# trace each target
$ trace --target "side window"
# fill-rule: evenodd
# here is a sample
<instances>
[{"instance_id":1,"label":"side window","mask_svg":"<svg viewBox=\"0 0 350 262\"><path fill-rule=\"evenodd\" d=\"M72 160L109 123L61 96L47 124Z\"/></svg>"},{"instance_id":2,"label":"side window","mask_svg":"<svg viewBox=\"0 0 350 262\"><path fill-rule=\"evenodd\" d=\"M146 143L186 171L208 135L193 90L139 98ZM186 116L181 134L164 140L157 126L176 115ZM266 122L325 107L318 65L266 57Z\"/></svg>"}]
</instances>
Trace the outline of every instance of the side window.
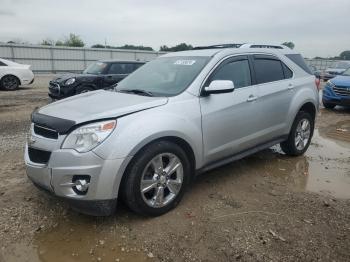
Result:
<instances>
[{"instance_id":1,"label":"side window","mask_svg":"<svg viewBox=\"0 0 350 262\"><path fill-rule=\"evenodd\" d=\"M251 76L250 71L249 64L248 60L244 59L246 60L239 60L230 62L224 65L215 72L214 71L214 75L210 78L211 81L218 80L231 80L234 84L235 88L239 88L251 85Z\"/></svg>"},{"instance_id":2,"label":"side window","mask_svg":"<svg viewBox=\"0 0 350 262\"><path fill-rule=\"evenodd\" d=\"M0 66L8 66L6 64L0 61Z\"/></svg>"},{"instance_id":3,"label":"side window","mask_svg":"<svg viewBox=\"0 0 350 262\"><path fill-rule=\"evenodd\" d=\"M292 78L293 74L293 73L282 61L282 63L284 74L285 79L287 79Z\"/></svg>"},{"instance_id":4,"label":"side window","mask_svg":"<svg viewBox=\"0 0 350 262\"><path fill-rule=\"evenodd\" d=\"M108 71L108 74L129 74L134 71L134 69L133 64L129 63L124 64L120 63L112 63Z\"/></svg>"},{"instance_id":5,"label":"side window","mask_svg":"<svg viewBox=\"0 0 350 262\"><path fill-rule=\"evenodd\" d=\"M256 79L258 84L276 81L285 79L284 78L284 72L281 61L280 60L272 59L265 59L255 58L254 61L254 66L256 75Z\"/></svg>"},{"instance_id":6,"label":"side window","mask_svg":"<svg viewBox=\"0 0 350 262\"><path fill-rule=\"evenodd\" d=\"M135 70L142 66L144 64L139 63L135 63L137 64L134 64L134 70Z\"/></svg>"}]
</instances>

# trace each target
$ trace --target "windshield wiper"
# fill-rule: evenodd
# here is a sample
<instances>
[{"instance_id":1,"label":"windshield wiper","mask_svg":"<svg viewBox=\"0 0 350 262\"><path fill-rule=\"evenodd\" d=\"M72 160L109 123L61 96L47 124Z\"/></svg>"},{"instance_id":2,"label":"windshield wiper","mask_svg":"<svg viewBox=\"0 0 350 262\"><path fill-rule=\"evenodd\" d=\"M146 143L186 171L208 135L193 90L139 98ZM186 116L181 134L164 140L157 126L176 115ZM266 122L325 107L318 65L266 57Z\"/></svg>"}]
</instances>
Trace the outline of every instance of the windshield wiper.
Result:
<instances>
[{"instance_id":1,"label":"windshield wiper","mask_svg":"<svg viewBox=\"0 0 350 262\"><path fill-rule=\"evenodd\" d=\"M120 90L115 90L118 92L128 93L132 93L134 94L148 96L152 97L155 95L152 92L140 89L122 89Z\"/></svg>"}]
</instances>

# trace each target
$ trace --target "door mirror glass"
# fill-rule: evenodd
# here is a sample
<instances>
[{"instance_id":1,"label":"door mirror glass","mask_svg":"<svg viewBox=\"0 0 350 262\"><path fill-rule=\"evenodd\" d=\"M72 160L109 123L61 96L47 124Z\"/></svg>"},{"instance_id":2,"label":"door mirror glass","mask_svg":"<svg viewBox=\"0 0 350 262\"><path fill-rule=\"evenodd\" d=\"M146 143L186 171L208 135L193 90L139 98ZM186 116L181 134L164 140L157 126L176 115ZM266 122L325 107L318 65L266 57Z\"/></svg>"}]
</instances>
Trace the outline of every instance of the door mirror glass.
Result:
<instances>
[{"instance_id":1,"label":"door mirror glass","mask_svg":"<svg viewBox=\"0 0 350 262\"><path fill-rule=\"evenodd\" d=\"M204 88L206 94L216 94L232 92L234 89L234 85L232 81L228 80L215 80L211 82L209 86Z\"/></svg>"}]
</instances>

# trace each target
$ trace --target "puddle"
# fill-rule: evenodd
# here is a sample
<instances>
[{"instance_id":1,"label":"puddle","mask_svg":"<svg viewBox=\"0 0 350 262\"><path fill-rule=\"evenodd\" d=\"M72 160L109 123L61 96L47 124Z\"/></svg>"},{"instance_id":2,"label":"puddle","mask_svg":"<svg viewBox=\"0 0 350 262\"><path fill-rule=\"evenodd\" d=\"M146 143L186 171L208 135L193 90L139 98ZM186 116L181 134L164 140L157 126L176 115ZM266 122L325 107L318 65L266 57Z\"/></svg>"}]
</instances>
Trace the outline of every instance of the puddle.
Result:
<instances>
[{"instance_id":1,"label":"puddle","mask_svg":"<svg viewBox=\"0 0 350 262\"><path fill-rule=\"evenodd\" d=\"M79 215L72 215L69 221L62 221L54 228L44 232L36 233L33 241L29 244L20 243L10 246L3 251L3 261L0 254L0 261L12 262L25 261L35 262L40 261L58 262L103 261L138 262L153 261L142 251L135 247L129 247L125 242L126 237L122 234L116 232L112 222L110 227L106 227L106 221L103 221L104 227L101 223L97 223L98 219Z\"/></svg>"}]
</instances>

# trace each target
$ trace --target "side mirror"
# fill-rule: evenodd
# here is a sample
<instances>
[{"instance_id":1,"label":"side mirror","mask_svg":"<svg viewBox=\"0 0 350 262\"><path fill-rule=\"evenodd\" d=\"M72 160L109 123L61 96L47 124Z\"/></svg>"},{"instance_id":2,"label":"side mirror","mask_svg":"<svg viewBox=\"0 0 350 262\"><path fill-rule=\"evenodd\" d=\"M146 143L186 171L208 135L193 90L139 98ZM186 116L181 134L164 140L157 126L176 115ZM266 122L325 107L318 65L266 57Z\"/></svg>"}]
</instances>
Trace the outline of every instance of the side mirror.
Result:
<instances>
[{"instance_id":1,"label":"side mirror","mask_svg":"<svg viewBox=\"0 0 350 262\"><path fill-rule=\"evenodd\" d=\"M234 85L232 81L228 80L215 80L211 82L209 86L204 88L204 90L205 94L209 95L210 94L217 94L233 92L234 88Z\"/></svg>"}]
</instances>

